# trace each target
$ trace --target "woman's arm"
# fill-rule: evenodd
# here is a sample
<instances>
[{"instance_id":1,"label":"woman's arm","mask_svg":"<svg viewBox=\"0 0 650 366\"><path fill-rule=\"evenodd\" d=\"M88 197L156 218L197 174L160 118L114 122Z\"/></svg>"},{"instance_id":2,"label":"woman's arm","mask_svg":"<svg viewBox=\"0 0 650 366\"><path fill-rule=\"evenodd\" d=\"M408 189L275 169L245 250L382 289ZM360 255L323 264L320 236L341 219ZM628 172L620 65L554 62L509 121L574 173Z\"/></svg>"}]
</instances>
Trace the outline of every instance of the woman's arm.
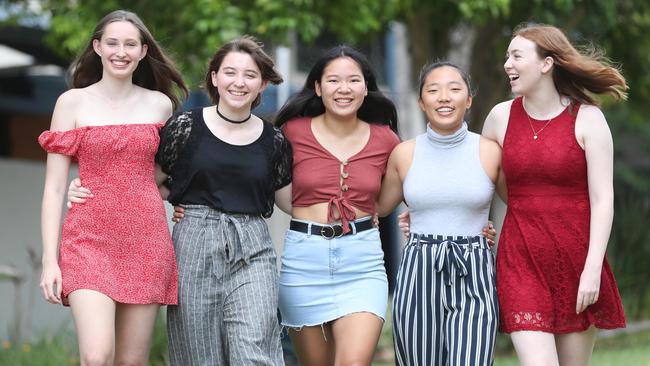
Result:
<instances>
[{"instance_id":1,"label":"woman's arm","mask_svg":"<svg viewBox=\"0 0 650 366\"><path fill-rule=\"evenodd\" d=\"M585 264L581 275L577 298L576 312L579 313L598 300L602 267L613 220L614 205L613 180L613 143L611 133L604 116L596 106L583 106L579 112L576 124L576 135L584 149L587 165L588 188L591 214L590 218L589 247Z\"/></svg>"},{"instance_id":2,"label":"woman's arm","mask_svg":"<svg viewBox=\"0 0 650 366\"><path fill-rule=\"evenodd\" d=\"M276 206L289 215L293 214L292 213L292 185L291 183L275 191L275 202Z\"/></svg>"},{"instance_id":3,"label":"woman's arm","mask_svg":"<svg viewBox=\"0 0 650 366\"><path fill-rule=\"evenodd\" d=\"M376 210L381 217L389 215L403 200L403 180L412 162L415 145L415 140L410 140L399 144L393 150L390 155L388 160L386 172L383 178L381 186L381 190L377 200Z\"/></svg>"},{"instance_id":4,"label":"woman's arm","mask_svg":"<svg viewBox=\"0 0 650 366\"><path fill-rule=\"evenodd\" d=\"M158 188L162 199L165 200L168 198L170 192L169 188L165 185L166 180L167 182L168 175L163 172L160 166L161 165L156 164L155 167L155 178L156 184Z\"/></svg>"},{"instance_id":5,"label":"woman's arm","mask_svg":"<svg viewBox=\"0 0 650 366\"><path fill-rule=\"evenodd\" d=\"M71 160L69 156L53 153L48 153L41 216L41 224L43 248L42 261L42 275L40 285L45 299L53 303L61 303L61 291L62 279L60 269L58 265L58 247L62 209ZM50 130L55 131L67 131L75 128L75 120L71 117L76 107L77 99L74 91L69 91L59 97L54 110Z\"/></svg>"},{"instance_id":6,"label":"woman's arm","mask_svg":"<svg viewBox=\"0 0 650 366\"><path fill-rule=\"evenodd\" d=\"M494 106L485 119L482 131L482 136L497 142L502 148L507 128L512 100L509 101L502 102Z\"/></svg>"}]
</instances>

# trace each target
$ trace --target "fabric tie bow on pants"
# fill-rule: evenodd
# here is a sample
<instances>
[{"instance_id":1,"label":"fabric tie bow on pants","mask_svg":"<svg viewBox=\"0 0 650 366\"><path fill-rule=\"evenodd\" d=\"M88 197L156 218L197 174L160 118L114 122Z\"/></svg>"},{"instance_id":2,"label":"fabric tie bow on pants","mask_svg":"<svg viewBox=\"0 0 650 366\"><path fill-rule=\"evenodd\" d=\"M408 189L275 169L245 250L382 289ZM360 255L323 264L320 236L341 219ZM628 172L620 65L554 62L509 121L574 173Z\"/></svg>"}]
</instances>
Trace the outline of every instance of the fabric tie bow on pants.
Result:
<instances>
[{"instance_id":1,"label":"fabric tie bow on pants","mask_svg":"<svg viewBox=\"0 0 650 366\"><path fill-rule=\"evenodd\" d=\"M456 242L449 240L445 240L437 245L434 256L435 263L433 268L438 272L445 271L447 279L446 283L448 286L454 283L456 277L463 277L469 275L469 265L463 254L463 249Z\"/></svg>"}]
</instances>

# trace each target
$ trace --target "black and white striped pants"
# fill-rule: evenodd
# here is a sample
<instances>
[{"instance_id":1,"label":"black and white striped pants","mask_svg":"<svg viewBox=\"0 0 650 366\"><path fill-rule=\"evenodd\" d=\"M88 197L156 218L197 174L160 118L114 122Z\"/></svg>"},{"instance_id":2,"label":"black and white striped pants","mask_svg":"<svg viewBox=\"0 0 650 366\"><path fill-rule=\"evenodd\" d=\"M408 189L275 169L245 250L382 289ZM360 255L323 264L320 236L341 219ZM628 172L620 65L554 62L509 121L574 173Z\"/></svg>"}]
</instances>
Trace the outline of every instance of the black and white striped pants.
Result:
<instances>
[{"instance_id":1,"label":"black and white striped pants","mask_svg":"<svg viewBox=\"0 0 650 366\"><path fill-rule=\"evenodd\" d=\"M498 321L498 304L496 295L494 257L484 237L447 237L428 235L411 234L403 254L397 278L392 310L396 360L397 365L436 365L469 366L492 365L494 361L494 347Z\"/></svg>"},{"instance_id":2,"label":"black and white striped pants","mask_svg":"<svg viewBox=\"0 0 650 366\"><path fill-rule=\"evenodd\" d=\"M168 329L170 362L172 366L234 365L283 365L279 323L277 318L278 278L275 252L265 221L260 217L226 214L203 206L189 205L185 207L185 216L173 229L173 240L176 253L179 281L179 293L178 306L168 306Z\"/></svg>"}]
</instances>

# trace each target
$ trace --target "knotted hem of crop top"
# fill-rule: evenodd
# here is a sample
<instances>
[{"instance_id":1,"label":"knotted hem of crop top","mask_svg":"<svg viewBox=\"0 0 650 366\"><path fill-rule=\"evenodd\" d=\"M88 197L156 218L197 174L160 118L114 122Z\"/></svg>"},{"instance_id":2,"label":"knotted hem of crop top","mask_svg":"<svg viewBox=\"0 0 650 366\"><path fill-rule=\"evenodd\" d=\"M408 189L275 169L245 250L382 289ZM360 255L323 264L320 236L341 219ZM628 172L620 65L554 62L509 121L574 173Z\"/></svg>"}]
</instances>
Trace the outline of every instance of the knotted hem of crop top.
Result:
<instances>
[{"instance_id":1,"label":"knotted hem of crop top","mask_svg":"<svg viewBox=\"0 0 650 366\"><path fill-rule=\"evenodd\" d=\"M332 197L328 202L328 223L333 224L337 219L341 221L343 232L343 234L348 234L351 230L349 223L350 221L354 221L356 218L356 214L355 207L350 204L345 197ZM338 211L340 217L336 219L334 208Z\"/></svg>"}]
</instances>

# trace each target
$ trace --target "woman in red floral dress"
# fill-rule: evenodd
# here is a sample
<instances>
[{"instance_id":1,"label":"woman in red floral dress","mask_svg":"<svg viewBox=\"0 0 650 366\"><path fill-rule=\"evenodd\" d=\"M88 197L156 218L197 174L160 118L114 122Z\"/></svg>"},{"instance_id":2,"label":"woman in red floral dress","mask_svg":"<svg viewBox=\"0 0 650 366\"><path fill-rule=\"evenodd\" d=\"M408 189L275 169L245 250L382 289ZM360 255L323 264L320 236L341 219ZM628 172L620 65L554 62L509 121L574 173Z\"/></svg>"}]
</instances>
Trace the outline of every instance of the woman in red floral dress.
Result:
<instances>
[{"instance_id":1,"label":"woman in red floral dress","mask_svg":"<svg viewBox=\"0 0 650 366\"><path fill-rule=\"evenodd\" d=\"M156 183L154 158L159 142L159 129L180 101L171 91L173 82L183 91L188 92L181 77L137 15L126 11L113 11L98 23L90 41L72 67L72 88L57 99L50 129L39 136L39 142L48 153L42 210L43 270L40 284L46 301L70 305L78 335L81 363L85 365L146 364L155 319L160 304L177 304L177 274L174 254L163 205ZM59 241L61 211L70 164L73 158L78 161L80 176L98 199L71 208L66 216Z\"/></svg>"},{"instance_id":2,"label":"woman in red floral dress","mask_svg":"<svg viewBox=\"0 0 650 366\"><path fill-rule=\"evenodd\" d=\"M497 254L497 289L500 306L500 329L510 334L521 364L526 365L587 365L591 357L597 328L616 328L625 326L624 312L616 284L605 255L613 217L613 146L610 129L593 95L607 94L618 100L625 99L627 86L620 72L596 54L580 54L560 30L552 26L530 25L516 30L508 48L504 67L516 99L496 105L486 119L483 135L499 142L503 149L503 165L508 192L508 207Z\"/></svg>"}]
</instances>

